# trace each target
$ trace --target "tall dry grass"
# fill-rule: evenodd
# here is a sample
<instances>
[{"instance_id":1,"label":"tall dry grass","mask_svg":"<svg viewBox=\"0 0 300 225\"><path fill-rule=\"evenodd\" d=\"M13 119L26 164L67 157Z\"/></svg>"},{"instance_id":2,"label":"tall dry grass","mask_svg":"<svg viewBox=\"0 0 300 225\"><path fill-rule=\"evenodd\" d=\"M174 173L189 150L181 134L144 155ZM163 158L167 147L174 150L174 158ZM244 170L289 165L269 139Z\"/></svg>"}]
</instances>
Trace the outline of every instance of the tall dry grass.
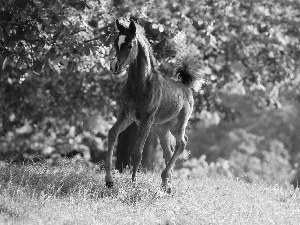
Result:
<instances>
[{"instance_id":1,"label":"tall dry grass","mask_svg":"<svg viewBox=\"0 0 300 225\"><path fill-rule=\"evenodd\" d=\"M300 224L300 193L298 189L294 189L290 186L271 186L264 184L248 184L235 179L229 179L218 175L208 176L204 174L200 175L196 178L185 180L175 179L173 186L173 193L169 195L160 191L160 175L152 173L138 173L139 180L132 184L129 172L123 174L115 173L116 183L114 189L106 189L104 183L104 174L100 167L82 162L76 162L63 160L58 165L54 166L44 163L21 165L0 162L0 224L132 224Z\"/></svg>"}]
</instances>

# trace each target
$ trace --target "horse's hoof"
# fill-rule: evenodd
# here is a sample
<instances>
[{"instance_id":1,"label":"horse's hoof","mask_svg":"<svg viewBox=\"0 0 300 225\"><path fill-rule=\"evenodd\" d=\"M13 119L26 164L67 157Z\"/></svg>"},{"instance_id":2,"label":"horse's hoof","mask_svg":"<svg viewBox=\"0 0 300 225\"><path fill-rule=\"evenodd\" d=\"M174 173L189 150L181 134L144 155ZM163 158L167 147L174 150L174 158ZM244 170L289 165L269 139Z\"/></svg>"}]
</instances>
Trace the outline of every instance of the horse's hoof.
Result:
<instances>
[{"instance_id":1,"label":"horse's hoof","mask_svg":"<svg viewBox=\"0 0 300 225\"><path fill-rule=\"evenodd\" d=\"M170 194L172 193L172 189L170 185L165 185L167 186L162 186L162 189L165 193Z\"/></svg>"},{"instance_id":2,"label":"horse's hoof","mask_svg":"<svg viewBox=\"0 0 300 225\"><path fill-rule=\"evenodd\" d=\"M114 184L113 181L107 181L106 183L106 187L109 188L113 188Z\"/></svg>"},{"instance_id":3,"label":"horse's hoof","mask_svg":"<svg viewBox=\"0 0 300 225\"><path fill-rule=\"evenodd\" d=\"M168 194L171 194L172 192L172 188L170 187L166 187L164 191Z\"/></svg>"}]
</instances>

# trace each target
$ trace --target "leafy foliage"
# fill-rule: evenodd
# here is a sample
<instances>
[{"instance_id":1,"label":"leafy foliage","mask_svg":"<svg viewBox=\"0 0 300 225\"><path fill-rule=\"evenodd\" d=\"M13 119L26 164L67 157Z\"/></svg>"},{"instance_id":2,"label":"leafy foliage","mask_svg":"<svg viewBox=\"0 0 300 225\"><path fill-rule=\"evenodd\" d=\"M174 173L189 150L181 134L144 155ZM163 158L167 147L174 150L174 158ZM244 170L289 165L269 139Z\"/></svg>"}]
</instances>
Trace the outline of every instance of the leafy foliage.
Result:
<instances>
[{"instance_id":1,"label":"leafy foliage","mask_svg":"<svg viewBox=\"0 0 300 225\"><path fill-rule=\"evenodd\" d=\"M88 6L84 1L28 1L21 2L19 1L3 1L1 8L4 14L0 21L2 35L0 49L1 53L0 60L2 67L0 80L1 100L1 124L0 128L3 150L21 152L41 150L47 152L51 149L55 149L55 152L60 152L58 145L74 150L74 146L66 134L75 127L75 135L81 149L93 148L91 144L87 145L83 141L86 136L82 132L82 124L87 115L99 115L106 116L106 120L110 121L114 118L112 114L115 104L111 97L118 93L114 89L120 84L113 79L108 72L106 63L104 59L109 52L94 34L89 22L92 16L98 13L99 9L98 2L90 1ZM105 10L105 6L101 5L100 9ZM104 144L101 148L96 151L104 150ZM105 132L99 135L103 139ZM61 139L60 135L66 137ZM19 27L25 32L21 32Z\"/></svg>"},{"instance_id":2,"label":"leafy foliage","mask_svg":"<svg viewBox=\"0 0 300 225\"><path fill-rule=\"evenodd\" d=\"M256 182L264 181L273 184L288 184L291 180L293 178L294 172L290 164L290 156L288 150L285 148L283 143L275 139L269 142L267 142L262 138L248 132L242 129L238 129L228 133L228 136L223 141L226 143L221 143L222 150L216 159L216 162L207 163L205 154L198 158L192 158L184 162L182 168L177 172L177 176L182 177L194 177L204 173L214 174L219 173L224 175L230 178L237 177L249 182L257 181ZM216 154L216 152L212 152L211 154Z\"/></svg>"}]
</instances>

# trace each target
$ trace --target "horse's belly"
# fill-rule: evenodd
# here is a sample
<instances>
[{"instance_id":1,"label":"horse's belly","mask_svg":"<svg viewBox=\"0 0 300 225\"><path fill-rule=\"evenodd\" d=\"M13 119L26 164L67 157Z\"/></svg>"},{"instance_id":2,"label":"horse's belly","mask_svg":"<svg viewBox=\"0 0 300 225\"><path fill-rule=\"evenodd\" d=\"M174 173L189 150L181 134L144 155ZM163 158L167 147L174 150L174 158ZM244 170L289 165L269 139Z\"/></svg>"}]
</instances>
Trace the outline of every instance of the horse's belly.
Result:
<instances>
[{"instance_id":1,"label":"horse's belly","mask_svg":"<svg viewBox=\"0 0 300 225\"><path fill-rule=\"evenodd\" d=\"M155 118L154 123L157 124L162 124L167 122L174 118L179 112L182 108L183 107L182 104L172 105L166 105L162 104L157 111L155 115Z\"/></svg>"}]
</instances>

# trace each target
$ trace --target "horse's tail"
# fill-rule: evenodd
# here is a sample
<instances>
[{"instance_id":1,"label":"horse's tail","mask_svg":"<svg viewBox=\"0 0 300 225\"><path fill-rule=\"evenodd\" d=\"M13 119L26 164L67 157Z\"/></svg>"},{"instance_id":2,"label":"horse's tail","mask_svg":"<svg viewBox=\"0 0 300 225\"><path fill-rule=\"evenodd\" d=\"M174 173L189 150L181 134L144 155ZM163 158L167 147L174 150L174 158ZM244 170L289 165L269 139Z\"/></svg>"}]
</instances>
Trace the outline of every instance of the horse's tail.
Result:
<instances>
[{"instance_id":1,"label":"horse's tail","mask_svg":"<svg viewBox=\"0 0 300 225\"><path fill-rule=\"evenodd\" d=\"M203 70L201 69L201 65L199 61L196 57L188 55L185 55L178 60L175 66L177 79L181 80L182 83L190 88L194 89L196 92L199 91L203 84L205 83Z\"/></svg>"}]
</instances>

